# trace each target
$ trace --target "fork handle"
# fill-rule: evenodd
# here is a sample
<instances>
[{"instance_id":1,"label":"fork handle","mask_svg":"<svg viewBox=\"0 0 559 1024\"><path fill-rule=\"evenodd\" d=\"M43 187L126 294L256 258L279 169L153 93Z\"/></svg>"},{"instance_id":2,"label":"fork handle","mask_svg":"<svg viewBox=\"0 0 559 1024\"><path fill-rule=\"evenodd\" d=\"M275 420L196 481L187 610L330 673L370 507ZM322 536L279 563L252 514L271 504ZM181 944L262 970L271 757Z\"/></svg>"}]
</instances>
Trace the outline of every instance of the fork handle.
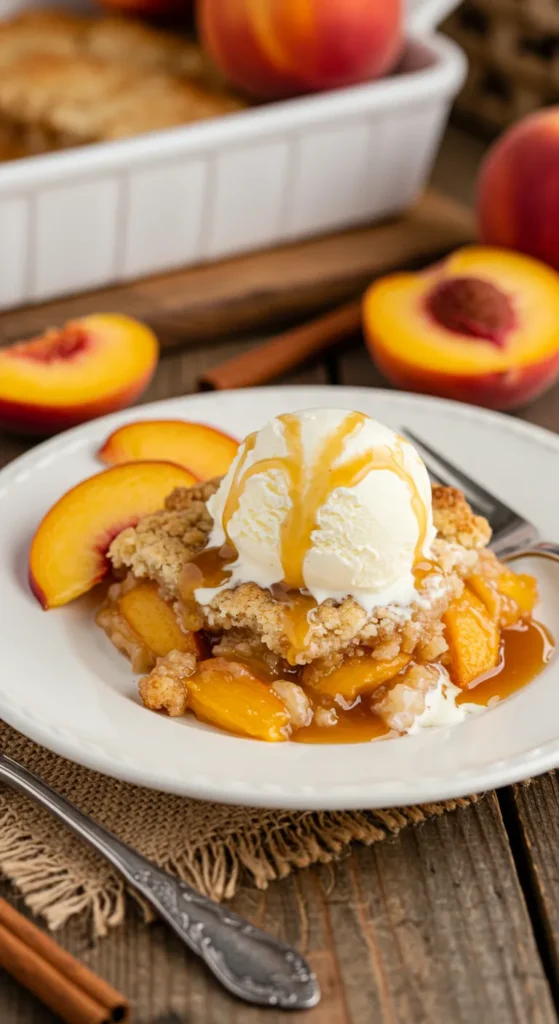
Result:
<instances>
[{"instance_id":1,"label":"fork handle","mask_svg":"<svg viewBox=\"0 0 559 1024\"><path fill-rule=\"evenodd\" d=\"M225 907L216 903L154 865L96 822L89 818L23 766L0 752L0 779L12 788L24 794L46 809L109 860L125 878L130 886L139 891L189 948L202 959L225 988L247 1002L289 1010L310 1008L319 1001L320 991L315 976L307 962L291 947L253 926Z\"/></svg>"},{"instance_id":2,"label":"fork handle","mask_svg":"<svg viewBox=\"0 0 559 1024\"><path fill-rule=\"evenodd\" d=\"M552 542L541 541L533 544L525 548L520 548L511 552L504 557L505 562L517 558L536 555L549 558L559 562L559 544Z\"/></svg>"}]
</instances>

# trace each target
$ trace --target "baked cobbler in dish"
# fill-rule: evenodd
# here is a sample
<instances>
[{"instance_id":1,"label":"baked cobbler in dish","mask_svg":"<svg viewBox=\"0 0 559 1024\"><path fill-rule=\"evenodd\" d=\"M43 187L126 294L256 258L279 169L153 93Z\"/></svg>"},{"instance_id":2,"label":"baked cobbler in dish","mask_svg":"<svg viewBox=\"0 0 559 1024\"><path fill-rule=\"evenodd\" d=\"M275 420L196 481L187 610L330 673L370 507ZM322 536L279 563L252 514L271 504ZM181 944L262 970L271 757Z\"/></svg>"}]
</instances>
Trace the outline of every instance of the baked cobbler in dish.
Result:
<instances>
[{"instance_id":1,"label":"baked cobbler in dish","mask_svg":"<svg viewBox=\"0 0 559 1024\"><path fill-rule=\"evenodd\" d=\"M136 21L107 16L87 16L54 9L30 10L0 23L0 159L10 159L95 142L113 140L151 131L170 128L233 112L246 106L226 86L199 46L193 41L174 33L160 31Z\"/></svg>"}]
</instances>

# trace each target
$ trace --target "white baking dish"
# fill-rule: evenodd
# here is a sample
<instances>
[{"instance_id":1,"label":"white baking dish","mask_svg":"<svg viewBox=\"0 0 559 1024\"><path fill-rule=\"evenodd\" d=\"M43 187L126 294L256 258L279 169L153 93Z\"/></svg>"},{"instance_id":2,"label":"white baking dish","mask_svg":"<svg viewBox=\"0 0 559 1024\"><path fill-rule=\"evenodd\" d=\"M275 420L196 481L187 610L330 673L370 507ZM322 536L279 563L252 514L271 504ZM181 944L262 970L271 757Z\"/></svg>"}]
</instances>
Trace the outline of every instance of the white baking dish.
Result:
<instances>
[{"instance_id":1,"label":"white baking dish","mask_svg":"<svg viewBox=\"0 0 559 1024\"><path fill-rule=\"evenodd\" d=\"M385 217L406 208L426 182L451 103L462 83L466 65L460 49L444 37L427 35L409 41L400 72L386 79L358 87L270 105L207 122L109 144L100 144L0 165L0 309L48 299L282 243ZM413 0L411 21L427 31L426 10L441 12L453 5L453 0ZM43 0L8 0L6 15L20 8L39 5ZM69 6L88 6L83 3L66 1Z\"/></svg>"}]
</instances>

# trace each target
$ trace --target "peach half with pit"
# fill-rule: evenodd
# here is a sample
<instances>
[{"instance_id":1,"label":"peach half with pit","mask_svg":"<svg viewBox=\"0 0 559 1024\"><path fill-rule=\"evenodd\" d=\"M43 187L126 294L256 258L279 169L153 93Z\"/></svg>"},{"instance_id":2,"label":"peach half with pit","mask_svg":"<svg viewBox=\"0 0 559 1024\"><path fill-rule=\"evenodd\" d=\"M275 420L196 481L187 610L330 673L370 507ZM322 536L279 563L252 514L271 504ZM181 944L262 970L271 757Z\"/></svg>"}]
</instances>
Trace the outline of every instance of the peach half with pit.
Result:
<instances>
[{"instance_id":1,"label":"peach half with pit","mask_svg":"<svg viewBox=\"0 0 559 1024\"><path fill-rule=\"evenodd\" d=\"M119 428L110 435L98 452L99 460L108 465L115 465L138 460L162 459L186 467L200 482L225 475L237 453L239 443L228 435L205 424L179 420L146 420L129 423Z\"/></svg>"},{"instance_id":2,"label":"peach half with pit","mask_svg":"<svg viewBox=\"0 0 559 1024\"><path fill-rule=\"evenodd\" d=\"M29 578L32 591L44 609L50 609L64 605L90 590L105 577L109 569L107 551L114 537L127 527L136 525L141 518L162 508L166 497L176 487L191 487L196 481L187 470L166 462L149 461L132 463L103 471L85 480L64 494L47 513L41 522L32 541L29 560Z\"/></svg>"},{"instance_id":3,"label":"peach half with pit","mask_svg":"<svg viewBox=\"0 0 559 1024\"><path fill-rule=\"evenodd\" d=\"M364 302L364 330L374 362L389 380L399 388L428 393L505 411L526 404L549 388L559 374L559 276L554 270L531 258L508 250L470 245L453 253L439 264L418 273L394 273L375 282L367 291Z\"/></svg>"},{"instance_id":4,"label":"peach half with pit","mask_svg":"<svg viewBox=\"0 0 559 1024\"><path fill-rule=\"evenodd\" d=\"M48 330L42 336L12 345L0 351L0 425L13 430L37 434L50 434L122 408L132 403L147 386L156 368L158 357L158 342L152 331L145 325L127 316L116 314L96 314L69 322L62 327Z\"/></svg>"}]
</instances>

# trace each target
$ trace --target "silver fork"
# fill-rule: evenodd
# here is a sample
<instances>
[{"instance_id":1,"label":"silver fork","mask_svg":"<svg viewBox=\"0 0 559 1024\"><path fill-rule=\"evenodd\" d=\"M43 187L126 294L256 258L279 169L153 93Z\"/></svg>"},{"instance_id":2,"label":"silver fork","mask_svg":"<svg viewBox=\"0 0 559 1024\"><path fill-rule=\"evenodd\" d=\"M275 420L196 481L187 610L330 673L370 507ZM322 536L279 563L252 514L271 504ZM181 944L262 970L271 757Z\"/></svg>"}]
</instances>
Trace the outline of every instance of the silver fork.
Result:
<instances>
[{"instance_id":1,"label":"silver fork","mask_svg":"<svg viewBox=\"0 0 559 1024\"><path fill-rule=\"evenodd\" d=\"M487 518L493 532L491 548L502 561L523 555L538 555L548 557L559 561L559 544L542 540L536 527L470 477L462 470L407 428L403 428L404 435L410 439L422 456L432 481L448 486L455 486L461 489L474 512Z\"/></svg>"},{"instance_id":2,"label":"silver fork","mask_svg":"<svg viewBox=\"0 0 559 1024\"><path fill-rule=\"evenodd\" d=\"M320 998L320 990L315 976L309 965L296 950L245 921L233 912L202 895L182 881L173 877L136 852L45 784L42 780L3 753L0 748L0 781L35 801L107 858L124 877L129 886L137 890L192 951L200 957L225 988L246 1002L289 1010L305 1009L315 1006Z\"/></svg>"}]
</instances>

